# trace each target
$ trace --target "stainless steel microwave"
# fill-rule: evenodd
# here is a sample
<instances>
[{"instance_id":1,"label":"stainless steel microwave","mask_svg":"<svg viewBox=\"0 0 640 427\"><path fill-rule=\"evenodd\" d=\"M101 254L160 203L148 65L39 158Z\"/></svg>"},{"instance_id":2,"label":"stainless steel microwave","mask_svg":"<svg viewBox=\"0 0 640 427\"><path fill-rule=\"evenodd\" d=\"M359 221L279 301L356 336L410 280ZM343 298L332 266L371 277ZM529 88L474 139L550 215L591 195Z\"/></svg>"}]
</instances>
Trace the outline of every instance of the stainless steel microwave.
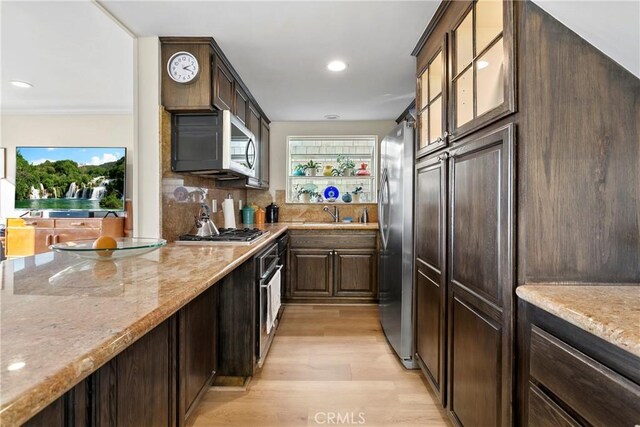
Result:
<instances>
[{"instance_id":1,"label":"stainless steel microwave","mask_svg":"<svg viewBox=\"0 0 640 427\"><path fill-rule=\"evenodd\" d=\"M214 177L218 179L236 179L240 177L255 177L256 173L258 157L255 136L241 121L228 110L209 113L196 113L174 114L172 118L172 171L188 173Z\"/></svg>"}]
</instances>

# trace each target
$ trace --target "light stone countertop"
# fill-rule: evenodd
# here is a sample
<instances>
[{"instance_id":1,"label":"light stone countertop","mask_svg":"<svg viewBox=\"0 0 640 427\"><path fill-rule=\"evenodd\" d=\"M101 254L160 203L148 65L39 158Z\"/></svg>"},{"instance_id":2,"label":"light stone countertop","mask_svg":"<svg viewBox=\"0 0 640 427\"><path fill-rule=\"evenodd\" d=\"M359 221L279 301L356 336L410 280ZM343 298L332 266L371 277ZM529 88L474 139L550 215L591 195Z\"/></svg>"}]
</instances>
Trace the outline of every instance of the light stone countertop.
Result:
<instances>
[{"instance_id":1,"label":"light stone countertop","mask_svg":"<svg viewBox=\"0 0 640 427\"><path fill-rule=\"evenodd\" d=\"M217 245L213 246L186 246L171 244L143 256L112 261L98 261L84 260L71 255L52 252L0 263L0 426L20 425L88 376L244 262L249 259L289 229L378 230L377 223L360 224L330 223L276 223L260 227L271 232L266 239L250 246ZM22 368L15 370L8 369L22 364Z\"/></svg>"},{"instance_id":2,"label":"light stone countertop","mask_svg":"<svg viewBox=\"0 0 640 427\"><path fill-rule=\"evenodd\" d=\"M640 285L589 285L579 286L569 285L533 284L516 287L518 297L590 333L635 355L640 357Z\"/></svg>"}]
</instances>

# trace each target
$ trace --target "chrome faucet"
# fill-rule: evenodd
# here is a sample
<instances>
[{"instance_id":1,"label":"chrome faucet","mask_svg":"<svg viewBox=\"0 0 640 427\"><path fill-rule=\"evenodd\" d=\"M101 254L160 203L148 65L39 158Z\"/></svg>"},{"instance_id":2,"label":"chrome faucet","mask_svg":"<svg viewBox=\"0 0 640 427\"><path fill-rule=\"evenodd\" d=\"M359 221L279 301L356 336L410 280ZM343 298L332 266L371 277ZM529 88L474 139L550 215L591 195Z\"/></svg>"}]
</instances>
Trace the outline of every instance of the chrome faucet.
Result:
<instances>
[{"instance_id":1,"label":"chrome faucet","mask_svg":"<svg viewBox=\"0 0 640 427\"><path fill-rule=\"evenodd\" d=\"M339 211L337 206L334 206L334 211L333 213L331 212L329 207L324 205L323 210L324 211L330 214L334 220L335 223L338 223L340 220L340 216Z\"/></svg>"}]
</instances>

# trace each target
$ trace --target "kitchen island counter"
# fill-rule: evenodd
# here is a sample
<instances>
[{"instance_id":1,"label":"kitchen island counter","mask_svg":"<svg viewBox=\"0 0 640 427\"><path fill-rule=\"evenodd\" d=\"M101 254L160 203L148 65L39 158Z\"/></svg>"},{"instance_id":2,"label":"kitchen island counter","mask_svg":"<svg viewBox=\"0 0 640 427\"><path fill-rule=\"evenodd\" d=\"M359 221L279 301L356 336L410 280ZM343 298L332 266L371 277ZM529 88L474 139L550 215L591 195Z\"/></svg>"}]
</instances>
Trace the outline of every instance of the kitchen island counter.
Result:
<instances>
[{"instance_id":1,"label":"kitchen island counter","mask_svg":"<svg viewBox=\"0 0 640 427\"><path fill-rule=\"evenodd\" d=\"M0 262L0 368L2 372L0 383L0 424L4 426L20 425L175 313L203 292L253 256L287 230L287 224L273 224L263 227L271 232L267 238L250 246L219 245L215 246L183 246L170 244L144 256L110 261L90 261L59 253L50 253Z\"/></svg>"}]
</instances>

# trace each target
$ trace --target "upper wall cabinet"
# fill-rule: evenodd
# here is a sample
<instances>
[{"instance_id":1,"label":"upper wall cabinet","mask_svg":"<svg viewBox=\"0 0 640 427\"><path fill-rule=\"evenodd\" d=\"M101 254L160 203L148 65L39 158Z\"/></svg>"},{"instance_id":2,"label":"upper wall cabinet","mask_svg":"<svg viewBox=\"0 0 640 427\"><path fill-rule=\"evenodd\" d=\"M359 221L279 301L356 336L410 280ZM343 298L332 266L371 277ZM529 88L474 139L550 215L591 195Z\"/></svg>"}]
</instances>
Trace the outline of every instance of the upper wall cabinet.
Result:
<instances>
[{"instance_id":1,"label":"upper wall cabinet","mask_svg":"<svg viewBox=\"0 0 640 427\"><path fill-rule=\"evenodd\" d=\"M417 82L419 121L417 156L422 156L445 146L457 139L516 111L515 93L514 14L512 0L477 0L473 1L444 1L413 53L418 57Z\"/></svg>"},{"instance_id":2,"label":"upper wall cabinet","mask_svg":"<svg viewBox=\"0 0 640 427\"><path fill-rule=\"evenodd\" d=\"M417 107L419 136L418 145L416 152L418 157L436 150L446 145L448 135L447 126L447 41L446 35L440 44L436 44L436 51L432 53L426 67L419 73L417 81L418 88Z\"/></svg>"},{"instance_id":3,"label":"upper wall cabinet","mask_svg":"<svg viewBox=\"0 0 640 427\"><path fill-rule=\"evenodd\" d=\"M239 118L243 123L247 124L250 101L263 119L267 119L248 89L214 40L209 37L161 37L162 55L162 104L167 111L179 113L198 112L206 112L218 110L229 110Z\"/></svg>"}]
</instances>

